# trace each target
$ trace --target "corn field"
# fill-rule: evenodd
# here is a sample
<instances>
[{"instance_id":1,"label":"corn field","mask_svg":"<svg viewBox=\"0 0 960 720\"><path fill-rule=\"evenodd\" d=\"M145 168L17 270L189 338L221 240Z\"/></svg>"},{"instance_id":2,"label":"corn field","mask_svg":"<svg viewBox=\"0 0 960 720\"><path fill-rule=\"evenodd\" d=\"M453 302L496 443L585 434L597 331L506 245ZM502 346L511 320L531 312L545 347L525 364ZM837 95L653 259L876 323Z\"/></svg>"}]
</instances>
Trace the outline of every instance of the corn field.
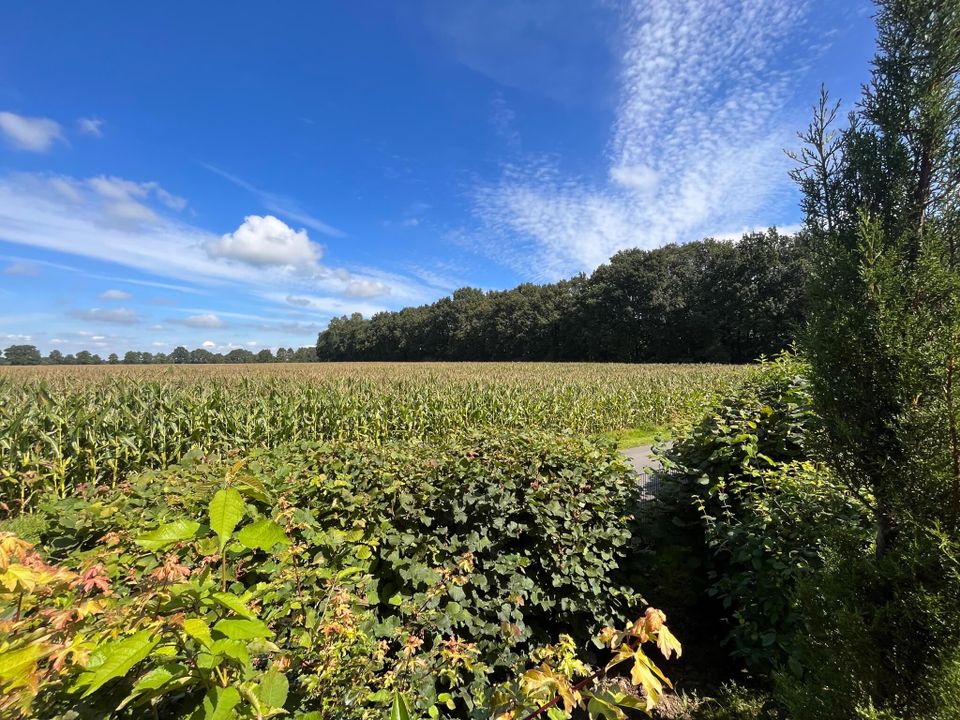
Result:
<instances>
[{"instance_id":1,"label":"corn field","mask_svg":"<svg viewBox=\"0 0 960 720\"><path fill-rule=\"evenodd\" d=\"M67 497L78 484L117 484L128 472L168 467L192 450L204 453L235 451L299 441L325 439L407 440L416 442L473 428L532 427L587 434L632 427L667 424L683 419L744 375L744 368L718 365L450 364L337 363L316 365L1 368L0 373L0 499L11 511L28 509L38 493Z\"/></svg>"}]
</instances>

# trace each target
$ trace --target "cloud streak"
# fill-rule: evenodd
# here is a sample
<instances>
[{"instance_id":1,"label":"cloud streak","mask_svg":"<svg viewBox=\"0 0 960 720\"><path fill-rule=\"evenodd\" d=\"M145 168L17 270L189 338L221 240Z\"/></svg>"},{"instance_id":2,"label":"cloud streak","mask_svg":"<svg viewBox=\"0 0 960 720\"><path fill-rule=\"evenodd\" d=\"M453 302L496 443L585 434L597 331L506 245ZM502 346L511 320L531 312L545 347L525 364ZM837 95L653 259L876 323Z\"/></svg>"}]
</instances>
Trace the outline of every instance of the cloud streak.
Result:
<instances>
[{"instance_id":1,"label":"cloud streak","mask_svg":"<svg viewBox=\"0 0 960 720\"><path fill-rule=\"evenodd\" d=\"M293 200L280 195L262 190L241 178L209 164L202 164L205 168L235 185L253 194L260 202L268 210L325 235L338 238L347 236L344 232L328 224L305 211Z\"/></svg>"},{"instance_id":2,"label":"cloud streak","mask_svg":"<svg viewBox=\"0 0 960 720\"><path fill-rule=\"evenodd\" d=\"M60 124L53 120L46 118L24 116L5 111L0 113L0 133L5 136L8 144L17 149L30 152L42 153L48 151L56 141L63 141L64 137Z\"/></svg>"},{"instance_id":3,"label":"cloud streak","mask_svg":"<svg viewBox=\"0 0 960 720\"><path fill-rule=\"evenodd\" d=\"M473 193L473 212L480 225L480 236L492 239L491 251L525 274L537 266L539 277L547 279L594 268L622 248L653 247L782 219L761 216L790 193L782 148L791 141L793 128L785 123L783 110L800 69L785 60L802 39L806 3L783 0L733 0L720 4L698 0L637 0L624 9L619 99L603 163L607 170L598 178L571 177L562 173L560 158L540 156L505 166L498 181L477 186Z\"/></svg>"}]
</instances>

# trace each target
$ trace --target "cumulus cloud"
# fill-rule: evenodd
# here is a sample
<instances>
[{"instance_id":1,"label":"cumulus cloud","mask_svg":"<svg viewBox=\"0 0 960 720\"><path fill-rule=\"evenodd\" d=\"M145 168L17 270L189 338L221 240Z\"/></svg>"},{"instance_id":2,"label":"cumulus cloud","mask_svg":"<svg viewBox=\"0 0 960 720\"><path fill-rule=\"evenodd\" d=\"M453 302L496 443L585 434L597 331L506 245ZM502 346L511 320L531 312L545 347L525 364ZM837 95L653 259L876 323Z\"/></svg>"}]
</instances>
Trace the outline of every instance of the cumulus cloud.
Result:
<instances>
[{"instance_id":1,"label":"cumulus cloud","mask_svg":"<svg viewBox=\"0 0 960 720\"><path fill-rule=\"evenodd\" d=\"M132 298L132 294L121 290L113 289L105 291L99 295L99 298L104 300L119 301L128 300Z\"/></svg>"},{"instance_id":2,"label":"cumulus cloud","mask_svg":"<svg viewBox=\"0 0 960 720\"><path fill-rule=\"evenodd\" d=\"M90 135L100 138L103 134L101 129L104 122L102 119L96 118L88 118L84 117L77 120L77 123L80 133Z\"/></svg>"},{"instance_id":3,"label":"cumulus cloud","mask_svg":"<svg viewBox=\"0 0 960 720\"><path fill-rule=\"evenodd\" d=\"M251 215L244 218L244 221L237 230L205 245L206 252L211 258L232 260L254 266L285 266L307 268L315 266L319 258L319 250L310 240L305 229L295 231L279 219L271 215L263 216Z\"/></svg>"},{"instance_id":4,"label":"cumulus cloud","mask_svg":"<svg viewBox=\"0 0 960 720\"><path fill-rule=\"evenodd\" d=\"M779 222L778 213L793 213L794 204L782 149L792 141L794 121L783 114L801 67L791 61L808 42L804 28L805 0L740 0L724 3L706 3L701 0L634 0L623 5L619 98L604 160L607 172L600 178L570 176L562 171L559 157L529 157L505 166L498 181L479 185L474 191L474 211L480 230L471 239L488 242L490 252L522 272L547 279L594 268L622 248L689 241L719 229Z\"/></svg>"},{"instance_id":5,"label":"cumulus cloud","mask_svg":"<svg viewBox=\"0 0 960 720\"><path fill-rule=\"evenodd\" d=\"M47 152L56 140L64 140L61 125L53 120L46 118L22 116L11 112L0 112L0 131L13 148L30 152Z\"/></svg>"},{"instance_id":6,"label":"cumulus cloud","mask_svg":"<svg viewBox=\"0 0 960 720\"><path fill-rule=\"evenodd\" d=\"M205 340L201 345L201 347L208 350L212 350L217 347L216 343L210 340Z\"/></svg>"},{"instance_id":7,"label":"cumulus cloud","mask_svg":"<svg viewBox=\"0 0 960 720\"><path fill-rule=\"evenodd\" d=\"M131 325L139 323L141 319L135 311L127 308L119 308L111 309L94 308L83 310L72 310L69 314L73 317L90 322L104 322L116 324Z\"/></svg>"}]
</instances>

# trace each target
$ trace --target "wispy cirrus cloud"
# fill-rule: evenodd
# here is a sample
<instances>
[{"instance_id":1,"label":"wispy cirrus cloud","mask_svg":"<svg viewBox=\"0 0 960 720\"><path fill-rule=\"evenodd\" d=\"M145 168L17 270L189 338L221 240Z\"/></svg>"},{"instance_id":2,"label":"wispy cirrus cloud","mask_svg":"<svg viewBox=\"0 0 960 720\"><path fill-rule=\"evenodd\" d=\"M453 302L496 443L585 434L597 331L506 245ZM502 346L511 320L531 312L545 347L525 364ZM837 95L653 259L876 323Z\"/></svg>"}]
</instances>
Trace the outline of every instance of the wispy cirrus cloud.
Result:
<instances>
[{"instance_id":1,"label":"wispy cirrus cloud","mask_svg":"<svg viewBox=\"0 0 960 720\"><path fill-rule=\"evenodd\" d=\"M346 235L343 231L317 218L301 208L297 202L284 196L259 189L244 179L212 165L203 163L203 167L239 187L253 194L263 205L268 210L330 237L342 237Z\"/></svg>"},{"instance_id":2,"label":"wispy cirrus cloud","mask_svg":"<svg viewBox=\"0 0 960 720\"><path fill-rule=\"evenodd\" d=\"M102 126L105 122L101 119L93 117L82 117L77 120L77 125L80 133L93 136L99 138L103 136Z\"/></svg>"},{"instance_id":3,"label":"wispy cirrus cloud","mask_svg":"<svg viewBox=\"0 0 960 720\"><path fill-rule=\"evenodd\" d=\"M767 214L791 194L782 148L792 141L794 127L783 111L802 67L790 57L806 43L803 24L808 4L802 0L736 0L710 4L699 0L634 0L623 8L619 99L603 162L605 177L573 177L563 173L561 159L554 156L531 157L505 166L498 181L478 185L473 191L473 211L484 237L493 238L491 251L527 275L533 266L538 277L553 278L596 267L622 248L655 246L782 220Z\"/></svg>"},{"instance_id":4,"label":"wispy cirrus cloud","mask_svg":"<svg viewBox=\"0 0 960 720\"><path fill-rule=\"evenodd\" d=\"M0 176L0 240L94 259L177 280L186 284L101 275L43 261L36 263L114 281L202 294L206 288L229 286L257 294L280 288L287 290L320 291L340 296L345 310L368 307L367 298L389 295L395 302L420 302L434 298L437 292L407 277L374 268L349 269L321 264L322 248L311 240L304 228L295 229L273 216L247 216L235 230L220 235L185 221L179 211L187 206L186 200L169 192L157 183L106 176L84 178L38 173L13 173ZM5 255L1 259L18 262L24 259Z\"/></svg>"},{"instance_id":5,"label":"wispy cirrus cloud","mask_svg":"<svg viewBox=\"0 0 960 720\"><path fill-rule=\"evenodd\" d=\"M81 310L70 310L69 315L78 319L90 322L102 322L114 324L128 325L132 325L140 323L142 319L134 310L127 308L92 308Z\"/></svg>"}]
</instances>

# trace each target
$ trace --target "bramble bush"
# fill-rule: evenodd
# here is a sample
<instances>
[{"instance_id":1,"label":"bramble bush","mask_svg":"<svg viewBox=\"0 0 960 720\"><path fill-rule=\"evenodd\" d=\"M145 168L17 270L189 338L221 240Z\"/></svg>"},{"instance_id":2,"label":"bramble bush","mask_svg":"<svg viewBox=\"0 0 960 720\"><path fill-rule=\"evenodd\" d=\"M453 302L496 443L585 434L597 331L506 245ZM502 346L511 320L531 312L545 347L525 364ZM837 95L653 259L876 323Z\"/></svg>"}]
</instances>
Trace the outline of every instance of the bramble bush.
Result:
<instances>
[{"instance_id":1,"label":"bramble bush","mask_svg":"<svg viewBox=\"0 0 960 720\"><path fill-rule=\"evenodd\" d=\"M634 483L612 444L534 431L490 436L470 435L431 444L308 443L252 453L242 459L189 456L176 468L133 476L113 489L91 485L75 497L47 500L33 518L12 523L13 529L30 532L34 547L9 532L0 537L0 665L0 715L49 718L154 717L227 718L232 717L381 718L391 710L414 717L510 717L560 691L566 712L582 705L590 714L622 718L623 708L647 707L633 695L578 688L572 681L613 649L615 659L633 661L632 680L654 701L667 680L638 646L655 641L667 656L680 650L659 616L630 625L644 603L630 587ZM633 628L602 635L607 649L575 653L605 626Z\"/></svg>"},{"instance_id":2,"label":"bramble bush","mask_svg":"<svg viewBox=\"0 0 960 720\"><path fill-rule=\"evenodd\" d=\"M804 632L804 614L796 600L796 588L804 578L816 576L837 547L862 554L869 542L866 508L823 468L810 461L809 438L814 422L802 361L792 355L784 355L763 364L756 373L692 427L682 432L664 456L665 488L661 498L665 514L679 530L706 576L705 592L717 601L730 629L727 638L734 656L742 659L750 670L762 675L781 668L800 675L805 671L795 653L796 638Z\"/></svg>"}]
</instances>

